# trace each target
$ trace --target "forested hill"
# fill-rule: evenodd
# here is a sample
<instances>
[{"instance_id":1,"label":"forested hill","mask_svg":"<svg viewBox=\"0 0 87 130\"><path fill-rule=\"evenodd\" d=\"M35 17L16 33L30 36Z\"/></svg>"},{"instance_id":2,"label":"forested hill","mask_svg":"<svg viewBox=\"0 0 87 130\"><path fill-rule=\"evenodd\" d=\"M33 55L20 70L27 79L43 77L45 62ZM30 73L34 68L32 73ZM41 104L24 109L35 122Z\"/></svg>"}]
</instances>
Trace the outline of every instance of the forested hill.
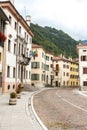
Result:
<instances>
[{"instance_id":1,"label":"forested hill","mask_svg":"<svg viewBox=\"0 0 87 130\"><path fill-rule=\"evenodd\" d=\"M39 45L42 45L44 49L48 52L53 54L56 55L62 54L66 56L77 57L76 48L77 41L76 41L69 36L69 35L65 33L61 30L58 30L54 28L49 27L45 26L47 27L42 27L36 24L35 26L35 24L31 24L31 29L34 34L33 41L33 43L35 43Z\"/></svg>"}]
</instances>

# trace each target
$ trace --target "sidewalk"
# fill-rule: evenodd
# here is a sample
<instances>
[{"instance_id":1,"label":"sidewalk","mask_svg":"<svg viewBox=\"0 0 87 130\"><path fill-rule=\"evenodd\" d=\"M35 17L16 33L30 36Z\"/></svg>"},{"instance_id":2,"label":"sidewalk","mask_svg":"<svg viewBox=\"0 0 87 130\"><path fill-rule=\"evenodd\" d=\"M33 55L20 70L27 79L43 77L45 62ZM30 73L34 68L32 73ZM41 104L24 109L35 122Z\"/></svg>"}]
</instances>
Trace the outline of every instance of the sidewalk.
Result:
<instances>
[{"instance_id":1,"label":"sidewalk","mask_svg":"<svg viewBox=\"0 0 87 130\"><path fill-rule=\"evenodd\" d=\"M78 89L74 89L73 92L77 93L83 96L87 97L87 91L83 91Z\"/></svg>"},{"instance_id":2,"label":"sidewalk","mask_svg":"<svg viewBox=\"0 0 87 130\"><path fill-rule=\"evenodd\" d=\"M86 97L87 97L87 91L78 91L79 93L80 94Z\"/></svg>"},{"instance_id":3,"label":"sidewalk","mask_svg":"<svg viewBox=\"0 0 87 130\"><path fill-rule=\"evenodd\" d=\"M21 99L17 99L17 104L15 105L9 105L9 94L0 95L0 130L43 130L33 114L31 107L30 100L30 98L33 93L34 92L22 92L22 94Z\"/></svg>"}]
</instances>

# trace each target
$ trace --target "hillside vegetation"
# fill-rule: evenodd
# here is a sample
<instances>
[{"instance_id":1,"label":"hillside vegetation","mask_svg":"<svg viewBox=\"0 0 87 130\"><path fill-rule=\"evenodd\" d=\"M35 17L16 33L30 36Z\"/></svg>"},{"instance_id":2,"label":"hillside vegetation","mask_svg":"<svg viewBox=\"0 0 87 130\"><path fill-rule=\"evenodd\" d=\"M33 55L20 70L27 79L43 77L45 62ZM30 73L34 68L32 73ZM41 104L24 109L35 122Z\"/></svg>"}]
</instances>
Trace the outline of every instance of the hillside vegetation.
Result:
<instances>
[{"instance_id":1,"label":"hillside vegetation","mask_svg":"<svg viewBox=\"0 0 87 130\"><path fill-rule=\"evenodd\" d=\"M76 41L69 36L69 35L65 33L61 30L58 30L54 28L49 27L45 26L47 27L42 27L36 24L35 26L35 24L31 24L31 29L34 34L33 41L33 43L35 43L39 45L42 45L44 49L48 52L53 54L56 55L62 54L68 57L69 56L74 57L72 58L77 57L76 48L77 41Z\"/></svg>"}]
</instances>

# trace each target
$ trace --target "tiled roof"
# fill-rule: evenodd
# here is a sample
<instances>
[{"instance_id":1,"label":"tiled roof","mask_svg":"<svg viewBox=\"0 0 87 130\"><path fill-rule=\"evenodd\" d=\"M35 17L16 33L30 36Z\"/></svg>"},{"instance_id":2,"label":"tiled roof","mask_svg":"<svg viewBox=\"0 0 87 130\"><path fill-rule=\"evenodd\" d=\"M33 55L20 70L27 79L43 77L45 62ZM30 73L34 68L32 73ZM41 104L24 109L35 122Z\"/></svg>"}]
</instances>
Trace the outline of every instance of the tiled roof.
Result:
<instances>
[{"instance_id":1,"label":"tiled roof","mask_svg":"<svg viewBox=\"0 0 87 130\"><path fill-rule=\"evenodd\" d=\"M33 43L32 46L32 48L42 48L43 49L41 46Z\"/></svg>"}]
</instances>

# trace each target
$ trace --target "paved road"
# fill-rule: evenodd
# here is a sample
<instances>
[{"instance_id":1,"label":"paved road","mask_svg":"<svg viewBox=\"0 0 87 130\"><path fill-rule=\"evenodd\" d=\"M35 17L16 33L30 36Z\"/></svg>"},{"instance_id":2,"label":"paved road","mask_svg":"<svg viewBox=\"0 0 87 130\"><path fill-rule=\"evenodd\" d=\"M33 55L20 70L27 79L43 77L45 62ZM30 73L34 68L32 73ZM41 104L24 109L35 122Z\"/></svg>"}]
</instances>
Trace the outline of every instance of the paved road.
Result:
<instances>
[{"instance_id":1,"label":"paved road","mask_svg":"<svg viewBox=\"0 0 87 130\"><path fill-rule=\"evenodd\" d=\"M44 91L36 95L34 99L34 107L37 113L41 119L48 128L50 130L82 130L87 130L87 97L85 97L77 93L75 90L71 89L64 89L58 88L56 89L48 90L44 90Z\"/></svg>"}]
</instances>

